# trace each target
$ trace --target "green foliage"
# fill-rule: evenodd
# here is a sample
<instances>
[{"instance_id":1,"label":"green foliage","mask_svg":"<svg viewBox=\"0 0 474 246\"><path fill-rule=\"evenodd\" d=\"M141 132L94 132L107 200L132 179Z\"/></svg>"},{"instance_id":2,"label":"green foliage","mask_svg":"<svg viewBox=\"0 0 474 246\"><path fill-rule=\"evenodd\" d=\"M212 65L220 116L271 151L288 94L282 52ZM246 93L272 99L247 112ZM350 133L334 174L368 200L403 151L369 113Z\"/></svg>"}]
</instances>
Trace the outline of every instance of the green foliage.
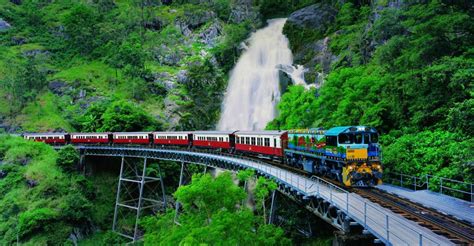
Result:
<instances>
[{"instance_id":1,"label":"green foliage","mask_svg":"<svg viewBox=\"0 0 474 246\"><path fill-rule=\"evenodd\" d=\"M165 106L177 104L181 106L172 113L183 119L180 126L177 120L167 127L179 128L188 127L207 129L213 127L220 107L221 95L225 87L224 74L231 69L239 53L237 47L259 23L228 23L234 2L225 0L199 1L175 1L170 5L142 3L135 1L122 1L96 0L87 2L72 0L48 2L40 2L27 0L17 5L7 1L0 3L0 15L13 26L0 36L0 114L7 117L6 124L16 126L29 131L49 131L56 130L79 131L82 124L76 116L81 115L96 101L126 100L136 103L156 118L162 118L169 113ZM202 79L199 89L188 89L185 84L177 83L177 72L195 66L210 74L206 79L196 72L194 82ZM199 34L215 22L223 28L213 45L203 44ZM213 113L202 119L191 116L201 113L201 109ZM177 89L170 89L163 86L163 80L176 85ZM184 34L187 24L191 33ZM216 59L220 62L203 64ZM39 100L46 101L45 104L34 102ZM213 13L217 14L216 18L209 18ZM57 95L49 95L48 89ZM92 130L101 127L87 127ZM165 79L160 78L166 72ZM215 78L209 83L209 78Z\"/></svg>"},{"instance_id":2,"label":"green foliage","mask_svg":"<svg viewBox=\"0 0 474 246\"><path fill-rule=\"evenodd\" d=\"M161 129L157 121L141 108L134 104L126 101L119 100L111 103L99 103L91 106L85 114L78 120L81 124L83 131L98 131L102 132L115 131L132 131L153 130L157 130Z\"/></svg>"},{"instance_id":3,"label":"green foliage","mask_svg":"<svg viewBox=\"0 0 474 246\"><path fill-rule=\"evenodd\" d=\"M48 244L63 244L67 242L70 233L76 228L80 229L89 226L90 221L89 216L92 207L89 198L93 192L87 180L80 176L74 174L70 175L65 174L56 164L57 154L51 147L41 143L27 141L16 137L0 136L0 152L4 162L0 170L7 172L7 177L0 179L0 212L0 220L0 244L12 244L17 242L21 243Z\"/></svg>"},{"instance_id":4,"label":"green foliage","mask_svg":"<svg viewBox=\"0 0 474 246\"><path fill-rule=\"evenodd\" d=\"M297 129L306 127L311 126L312 122L316 116L317 108L315 107L316 99L315 95L316 91L312 89L306 92L303 86L290 86L287 92L283 94L280 102L278 105L279 112L279 116L267 125L267 129Z\"/></svg>"},{"instance_id":5,"label":"green foliage","mask_svg":"<svg viewBox=\"0 0 474 246\"><path fill-rule=\"evenodd\" d=\"M209 175L201 175L197 174L193 175L192 185L184 186L179 187L175 194L176 199L182 204L184 209L190 213L202 215L207 217L210 221L212 215L223 209L231 212L237 209L236 204L246 196L244 191L239 187L234 185L232 179L231 174L226 172L218 176L214 179Z\"/></svg>"},{"instance_id":6,"label":"green foliage","mask_svg":"<svg viewBox=\"0 0 474 246\"><path fill-rule=\"evenodd\" d=\"M216 46L212 51L215 54L216 58L221 65L224 71L230 71L233 66L237 60L240 54L239 50L240 42L246 38L249 34L251 29L251 23L246 21L239 24L229 24L225 26L223 30L224 36L223 41Z\"/></svg>"},{"instance_id":7,"label":"green foliage","mask_svg":"<svg viewBox=\"0 0 474 246\"><path fill-rule=\"evenodd\" d=\"M95 37L98 34L95 25L97 24L99 16L97 12L92 8L84 4L77 4L71 9L69 13L65 15L63 20L66 33L69 35L70 39L69 40L71 49L77 49L77 51L83 54L88 54L94 49L96 44L94 43Z\"/></svg>"},{"instance_id":8,"label":"green foliage","mask_svg":"<svg viewBox=\"0 0 474 246\"><path fill-rule=\"evenodd\" d=\"M209 59L197 62L189 67L189 81L185 86L186 93L192 100L183 101L181 104L181 111L185 113L180 120L180 124L179 129L186 130L211 129L217 121L219 116L220 103L225 85L225 83L222 71L215 68ZM199 118L195 116L199 114Z\"/></svg>"},{"instance_id":9,"label":"green foliage","mask_svg":"<svg viewBox=\"0 0 474 246\"><path fill-rule=\"evenodd\" d=\"M238 172L237 177L240 181L246 182L247 181L252 177L255 175L255 171L251 169L244 169L246 170L242 170Z\"/></svg>"},{"instance_id":10,"label":"green foliage","mask_svg":"<svg viewBox=\"0 0 474 246\"><path fill-rule=\"evenodd\" d=\"M58 152L58 157L56 161L56 165L60 167L65 171L68 172L72 172L76 170L77 170L77 166L79 162L79 154L77 150L71 145L67 145L60 150Z\"/></svg>"},{"instance_id":11,"label":"green foliage","mask_svg":"<svg viewBox=\"0 0 474 246\"><path fill-rule=\"evenodd\" d=\"M276 183L272 180L267 179L263 177L258 177L257 181L254 193L255 193L256 205L257 208L262 208L261 212L263 213L263 221L265 224L267 220L266 209L266 205L265 201L268 196L269 196L271 192L275 191L278 187Z\"/></svg>"},{"instance_id":12,"label":"green foliage","mask_svg":"<svg viewBox=\"0 0 474 246\"><path fill-rule=\"evenodd\" d=\"M398 8L372 6L360 2L347 2L340 6L336 21L329 29L326 34L330 39L329 43L331 51L338 56L338 61L334 63L321 88L316 92L293 87L283 95L278 107L280 115L266 127L272 129L284 128L329 127L340 125L368 125L376 127L382 134L388 135L384 141L384 162L387 167L386 172L394 171L412 174L431 174L461 179L472 179L467 173L473 173L465 167L473 158L467 154L467 146L472 145L473 130L472 119L474 90L472 86L474 61L472 56L474 28L472 17L462 4L446 3L439 1L430 1L426 4L406 3L404 7ZM292 51L300 52L297 47L301 43L315 42L318 38L310 34L298 33L291 35L296 30L288 30Z\"/></svg>"},{"instance_id":13,"label":"green foliage","mask_svg":"<svg viewBox=\"0 0 474 246\"><path fill-rule=\"evenodd\" d=\"M473 139L465 140L459 135L445 131L439 130L435 130L409 134L395 131L383 138L384 150L384 164L387 171L415 174L421 176L427 174L459 180L464 180L469 183L474 181L473 168L471 164L474 158L472 151L474 144Z\"/></svg>"},{"instance_id":14,"label":"green foliage","mask_svg":"<svg viewBox=\"0 0 474 246\"><path fill-rule=\"evenodd\" d=\"M146 230L145 236L145 245L154 245L157 241L164 245L196 244L219 245L289 245L290 241L284 237L283 231L273 225L261 225L249 209L239 205L241 201L246 195L243 189L234 184L230 173L224 173L213 179L209 174L201 175L194 175L191 184L185 186L181 186L175 194L177 201L181 203L185 209L177 216L179 224L174 223L175 213L171 212L158 217L149 217L144 220L143 224Z\"/></svg>"}]
</instances>

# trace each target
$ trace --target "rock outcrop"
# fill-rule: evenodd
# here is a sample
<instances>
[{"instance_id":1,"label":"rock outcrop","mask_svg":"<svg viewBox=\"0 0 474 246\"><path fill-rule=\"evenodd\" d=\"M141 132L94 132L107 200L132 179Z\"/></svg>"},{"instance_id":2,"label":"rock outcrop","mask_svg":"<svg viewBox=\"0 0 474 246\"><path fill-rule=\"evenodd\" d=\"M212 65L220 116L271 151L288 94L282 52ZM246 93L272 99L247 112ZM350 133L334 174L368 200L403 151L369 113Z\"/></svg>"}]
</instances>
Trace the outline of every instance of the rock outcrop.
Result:
<instances>
[{"instance_id":1,"label":"rock outcrop","mask_svg":"<svg viewBox=\"0 0 474 246\"><path fill-rule=\"evenodd\" d=\"M1 18L0 19L0 31L5 31L11 28L11 25L7 22Z\"/></svg>"},{"instance_id":2,"label":"rock outcrop","mask_svg":"<svg viewBox=\"0 0 474 246\"><path fill-rule=\"evenodd\" d=\"M319 4L314 4L301 9L294 12L288 18L287 22L301 28L307 28L311 29L318 30L322 33L327 29L330 24L334 22L337 12L333 7L327 4L323 3L317 3Z\"/></svg>"}]
</instances>

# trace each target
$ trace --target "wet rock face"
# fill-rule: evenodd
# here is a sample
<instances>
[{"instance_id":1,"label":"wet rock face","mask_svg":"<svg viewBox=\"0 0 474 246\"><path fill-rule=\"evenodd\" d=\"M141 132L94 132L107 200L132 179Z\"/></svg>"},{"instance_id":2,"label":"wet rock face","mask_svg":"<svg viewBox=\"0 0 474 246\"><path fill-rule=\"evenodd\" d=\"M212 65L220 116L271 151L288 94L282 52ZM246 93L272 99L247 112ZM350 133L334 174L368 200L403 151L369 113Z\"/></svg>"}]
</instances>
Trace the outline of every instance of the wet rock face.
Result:
<instances>
[{"instance_id":1,"label":"wet rock face","mask_svg":"<svg viewBox=\"0 0 474 246\"><path fill-rule=\"evenodd\" d=\"M196 11L186 11L184 14L184 20L182 20L186 25L189 29L193 30L216 18L216 14L212 11L198 10Z\"/></svg>"},{"instance_id":2,"label":"wet rock face","mask_svg":"<svg viewBox=\"0 0 474 246\"><path fill-rule=\"evenodd\" d=\"M0 31L5 31L11 28L11 25L7 22L1 18L0 19Z\"/></svg>"},{"instance_id":3,"label":"wet rock face","mask_svg":"<svg viewBox=\"0 0 474 246\"><path fill-rule=\"evenodd\" d=\"M334 8L327 4L321 3L317 3L319 4L314 4L301 9L294 12L290 15L287 21L290 23L302 28L316 29L323 33L328 27L335 19L337 12Z\"/></svg>"},{"instance_id":4,"label":"wet rock face","mask_svg":"<svg viewBox=\"0 0 474 246\"><path fill-rule=\"evenodd\" d=\"M252 0L236 0L234 4L232 5L231 12L229 19L230 22L237 23L241 23L244 21L248 20L252 22L259 22L260 20L258 11L254 6L253 8Z\"/></svg>"}]
</instances>

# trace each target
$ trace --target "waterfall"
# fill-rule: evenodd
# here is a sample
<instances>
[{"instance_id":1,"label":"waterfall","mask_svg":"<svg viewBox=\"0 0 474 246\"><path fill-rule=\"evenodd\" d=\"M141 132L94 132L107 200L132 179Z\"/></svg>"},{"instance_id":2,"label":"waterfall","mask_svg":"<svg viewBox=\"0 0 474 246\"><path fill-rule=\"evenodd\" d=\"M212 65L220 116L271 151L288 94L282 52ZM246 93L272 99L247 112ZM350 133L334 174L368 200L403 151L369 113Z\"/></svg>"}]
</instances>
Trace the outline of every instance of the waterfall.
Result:
<instances>
[{"instance_id":1,"label":"waterfall","mask_svg":"<svg viewBox=\"0 0 474 246\"><path fill-rule=\"evenodd\" d=\"M276 114L276 105L280 99L279 80L279 69L286 72L296 84L304 83L304 72L302 67L296 68L292 66L293 59L288 40L283 33L283 29L286 19L274 19L268 21L268 26L258 30L249 37L248 41L248 45L231 72L226 94L223 104L221 116L217 128L219 130L260 130L264 129L267 123L275 118ZM291 68L293 72L284 71Z\"/></svg>"}]
</instances>

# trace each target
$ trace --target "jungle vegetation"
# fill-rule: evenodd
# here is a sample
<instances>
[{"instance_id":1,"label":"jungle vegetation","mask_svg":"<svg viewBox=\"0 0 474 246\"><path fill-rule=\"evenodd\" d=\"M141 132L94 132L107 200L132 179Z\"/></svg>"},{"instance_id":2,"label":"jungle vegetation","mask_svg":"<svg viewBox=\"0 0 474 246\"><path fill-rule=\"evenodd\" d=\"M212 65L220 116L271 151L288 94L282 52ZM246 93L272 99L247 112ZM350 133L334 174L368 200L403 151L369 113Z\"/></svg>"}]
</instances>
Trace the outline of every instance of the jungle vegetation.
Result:
<instances>
[{"instance_id":1,"label":"jungle vegetation","mask_svg":"<svg viewBox=\"0 0 474 246\"><path fill-rule=\"evenodd\" d=\"M427 1L423 3L405 3L397 7L387 7L389 3L370 4L363 1L346 1L333 6L338 10L334 23L323 34L306 31L285 30L295 54L304 50L302 44L328 38L330 51L338 57L324 78L321 88L306 90L300 86L291 86L278 105L279 117L268 125L268 129L285 129L350 125L369 125L377 128L381 134L385 171L419 175L430 174L470 182L474 181L473 151L474 141L474 85L474 21L472 7L467 1ZM317 64L311 71L322 72L321 67ZM301 36L305 31L310 34Z\"/></svg>"}]
</instances>

